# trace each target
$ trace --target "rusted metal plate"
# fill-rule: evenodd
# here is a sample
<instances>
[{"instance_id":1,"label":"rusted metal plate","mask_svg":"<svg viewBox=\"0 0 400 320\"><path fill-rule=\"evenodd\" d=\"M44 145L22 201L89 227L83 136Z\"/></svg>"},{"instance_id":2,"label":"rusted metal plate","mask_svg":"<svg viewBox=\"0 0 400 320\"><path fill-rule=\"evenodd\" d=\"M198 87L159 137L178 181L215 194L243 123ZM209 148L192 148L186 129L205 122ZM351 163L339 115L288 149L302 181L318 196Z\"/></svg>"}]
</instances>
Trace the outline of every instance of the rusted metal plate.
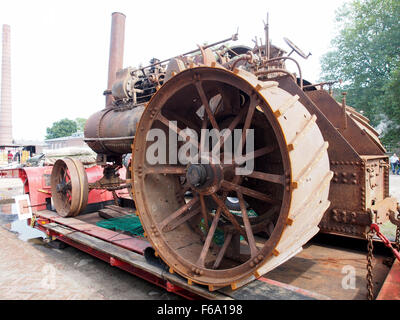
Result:
<instances>
[{"instance_id":1,"label":"rusted metal plate","mask_svg":"<svg viewBox=\"0 0 400 320\"><path fill-rule=\"evenodd\" d=\"M336 300L366 300L367 296L366 267L367 262L366 253L346 248L331 245L311 243L292 259L268 273L265 277L310 291L315 292ZM385 279L389 269L383 262L386 257L379 255L374 255L373 269L374 271L374 295L376 296Z\"/></svg>"},{"instance_id":2,"label":"rusted metal plate","mask_svg":"<svg viewBox=\"0 0 400 320\"><path fill-rule=\"evenodd\" d=\"M364 131L357 124L356 120L352 117L350 112L343 113L341 105L325 90L317 90L313 91L308 91L307 95L321 111L338 131L354 149L359 155L382 155L385 151L383 147L378 145L368 137Z\"/></svg>"},{"instance_id":3,"label":"rusted metal plate","mask_svg":"<svg viewBox=\"0 0 400 320\"><path fill-rule=\"evenodd\" d=\"M388 219L388 210L394 206L393 204L387 205L390 200L384 200L389 198L389 181L388 158L385 154L383 149L361 129L350 115L357 113L349 108L344 114L342 108L327 92L320 90L302 92L298 86L289 77L284 77L277 79L282 87L293 94L299 95L299 99L309 111L317 116L317 123L324 137L329 143L328 151L331 169L334 173L330 188L329 198L331 205L324 215L319 225L322 232L361 238L365 238L365 234L372 222L376 220L383 222Z\"/></svg>"},{"instance_id":4,"label":"rusted metal plate","mask_svg":"<svg viewBox=\"0 0 400 320\"><path fill-rule=\"evenodd\" d=\"M58 214L63 217L76 216L84 210L87 204L88 198L88 182L86 173L81 162L72 158L64 158L56 161L53 167L51 177L51 191L54 204Z\"/></svg>"},{"instance_id":5,"label":"rusted metal plate","mask_svg":"<svg viewBox=\"0 0 400 320\"><path fill-rule=\"evenodd\" d=\"M237 300L328 300L330 299L326 296L300 288L270 279L267 277L262 277L234 291L230 287L218 290Z\"/></svg>"},{"instance_id":6,"label":"rusted metal plate","mask_svg":"<svg viewBox=\"0 0 400 320\"><path fill-rule=\"evenodd\" d=\"M377 300L400 300L400 262L396 259L389 273L386 278L377 298Z\"/></svg>"}]
</instances>

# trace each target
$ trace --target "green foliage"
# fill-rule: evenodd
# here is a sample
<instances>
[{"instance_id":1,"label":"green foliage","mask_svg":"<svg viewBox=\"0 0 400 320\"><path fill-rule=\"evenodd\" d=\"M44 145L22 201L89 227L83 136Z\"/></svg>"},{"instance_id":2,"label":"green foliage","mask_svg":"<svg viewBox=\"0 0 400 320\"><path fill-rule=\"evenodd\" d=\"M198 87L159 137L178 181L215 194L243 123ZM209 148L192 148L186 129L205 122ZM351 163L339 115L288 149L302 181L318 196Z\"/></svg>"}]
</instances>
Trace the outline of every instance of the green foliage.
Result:
<instances>
[{"instance_id":1,"label":"green foliage","mask_svg":"<svg viewBox=\"0 0 400 320\"><path fill-rule=\"evenodd\" d=\"M84 131L84 127L86 123L87 119L83 118L76 118L75 121L77 125L77 131Z\"/></svg>"},{"instance_id":2,"label":"green foliage","mask_svg":"<svg viewBox=\"0 0 400 320\"><path fill-rule=\"evenodd\" d=\"M77 132L77 124L75 121L65 118L61 120L53 123L52 127L46 129L47 133L46 135L46 139L52 139L56 138L69 136L74 133Z\"/></svg>"},{"instance_id":3,"label":"green foliage","mask_svg":"<svg viewBox=\"0 0 400 320\"><path fill-rule=\"evenodd\" d=\"M339 33L332 41L333 50L325 54L321 60L322 80L343 80L343 90L347 92L347 103L355 108L369 118L373 126L384 125L383 142L387 144L400 142L400 25L399 21L400 13L400 0L353 0L345 5L336 12L336 21Z\"/></svg>"}]
</instances>

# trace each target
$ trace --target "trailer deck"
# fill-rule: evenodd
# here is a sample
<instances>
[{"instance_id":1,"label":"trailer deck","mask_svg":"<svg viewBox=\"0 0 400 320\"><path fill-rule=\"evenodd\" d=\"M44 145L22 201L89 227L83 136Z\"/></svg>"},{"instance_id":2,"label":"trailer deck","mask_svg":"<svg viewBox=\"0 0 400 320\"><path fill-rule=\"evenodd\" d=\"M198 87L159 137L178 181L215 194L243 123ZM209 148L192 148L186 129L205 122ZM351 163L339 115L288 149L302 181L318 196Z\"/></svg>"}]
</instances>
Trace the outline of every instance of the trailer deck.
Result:
<instances>
[{"instance_id":1,"label":"trailer deck","mask_svg":"<svg viewBox=\"0 0 400 320\"><path fill-rule=\"evenodd\" d=\"M186 279L175 273L170 273L168 267L160 259L156 257L150 243L144 238L102 228L95 223L103 219L97 211L72 218L61 218L54 211L44 210L35 213L33 227L45 232L53 240L59 240L141 278L188 299L237 300L305 300L314 299L323 300L330 299L357 300L366 299L366 252L361 250L345 248L342 241L337 245L328 244L318 239L307 244L301 252L285 263L271 272L236 290L229 287L210 292L207 287L188 283ZM374 296L380 299L394 299L399 298L400 288L400 270L399 263L395 262L391 269L383 263L387 256L381 253L374 255ZM349 275L355 277L354 287L347 280ZM128 213L133 209L126 208Z\"/></svg>"}]
</instances>

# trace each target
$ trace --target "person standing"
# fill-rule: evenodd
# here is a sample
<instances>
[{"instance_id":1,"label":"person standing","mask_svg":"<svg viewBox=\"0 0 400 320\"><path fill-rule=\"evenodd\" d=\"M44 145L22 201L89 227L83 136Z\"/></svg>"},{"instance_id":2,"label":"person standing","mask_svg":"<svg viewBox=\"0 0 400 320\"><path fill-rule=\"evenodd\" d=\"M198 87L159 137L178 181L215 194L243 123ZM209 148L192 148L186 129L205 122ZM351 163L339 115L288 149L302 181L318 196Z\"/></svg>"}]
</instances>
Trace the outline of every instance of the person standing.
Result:
<instances>
[{"instance_id":1,"label":"person standing","mask_svg":"<svg viewBox=\"0 0 400 320\"><path fill-rule=\"evenodd\" d=\"M8 163L11 163L13 158L13 156L10 150L8 150L8 156L7 154L8 159Z\"/></svg>"},{"instance_id":2,"label":"person standing","mask_svg":"<svg viewBox=\"0 0 400 320\"><path fill-rule=\"evenodd\" d=\"M394 175L396 172L396 166L399 161L399 159L395 153L389 158L392 172ZM399 171L398 172L399 174Z\"/></svg>"},{"instance_id":3,"label":"person standing","mask_svg":"<svg viewBox=\"0 0 400 320\"><path fill-rule=\"evenodd\" d=\"M397 160L397 175L400 175L400 160Z\"/></svg>"}]
</instances>

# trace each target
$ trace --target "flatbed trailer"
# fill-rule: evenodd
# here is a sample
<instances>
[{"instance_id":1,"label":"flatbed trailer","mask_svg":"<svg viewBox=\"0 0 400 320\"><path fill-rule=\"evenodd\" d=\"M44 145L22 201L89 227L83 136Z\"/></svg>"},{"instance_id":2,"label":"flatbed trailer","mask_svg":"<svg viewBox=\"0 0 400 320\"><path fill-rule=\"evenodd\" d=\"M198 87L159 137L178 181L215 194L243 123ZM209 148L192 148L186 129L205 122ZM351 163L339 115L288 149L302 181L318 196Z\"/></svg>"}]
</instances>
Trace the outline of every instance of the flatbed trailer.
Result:
<instances>
[{"instance_id":1,"label":"flatbed trailer","mask_svg":"<svg viewBox=\"0 0 400 320\"><path fill-rule=\"evenodd\" d=\"M97 211L72 218L61 218L52 210L42 210L35 213L32 219L27 220L31 226L46 233L51 240L59 240L117 267L187 299L194 300L200 299L219 300L325 300L329 299L342 300L361 300L367 298L366 279L366 251L349 248L345 243L356 241L360 247L360 240L346 239L336 237L338 244L332 244L336 236L330 236L329 241L318 239L307 244L301 252L278 268L242 287L236 289L228 287L210 292L207 287L192 283L175 273L171 273L168 267L156 256L149 242L144 238L110 230L97 226L96 222L102 219ZM390 268L384 263L390 255L389 251L381 250L379 254L374 254L374 296L379 300L400 299L400 264L396 260ZM132 208L125 208L127 213L132 212Z\"/></svg>"},{"instance_id":2,"label":"flatbed trailer","mask_svg":"<svg viewBox=\"0 0 400 320\"><path fill-rule=\"evenodd\" d=\"M48 177L51 171L51 167L0 170L1 179L21 179L21 187L14 191L29 194L34 219L28 219L28 224L46 233L51 240L59 240L117 267L188 299L208 299L212 300L247 299L257 300L262 299L276 300L301 299L322 299L361 300L367 298L366 280L367 250L367 242L333 235L318 235L310 242L305 245L302 251L282 265L265 275L242 287L235 290L229 287L209 292L208 287L188 283L186 279L174 273L170 273L168 268L159 258L154 256L154 250L145 238L114 231L99 227L95 224L103 218L98 214L100 210L114 202L110 193L96 193L88 200L92 203L87 210L77 217L61 218L56 212L51 210L51 195ZM400 264L397 260L390 268L383 262L394 255L376 238L373 265L374 297L384 300L391 299L400 300ZM127 214L134 213L133 204L129 194L120 193L119 198L125 207L118 208ZM90 181L97 179L101 171L97 166L86 170ZM355 277L354 284L349 277Z\"/></svg>"}]
</instances>

